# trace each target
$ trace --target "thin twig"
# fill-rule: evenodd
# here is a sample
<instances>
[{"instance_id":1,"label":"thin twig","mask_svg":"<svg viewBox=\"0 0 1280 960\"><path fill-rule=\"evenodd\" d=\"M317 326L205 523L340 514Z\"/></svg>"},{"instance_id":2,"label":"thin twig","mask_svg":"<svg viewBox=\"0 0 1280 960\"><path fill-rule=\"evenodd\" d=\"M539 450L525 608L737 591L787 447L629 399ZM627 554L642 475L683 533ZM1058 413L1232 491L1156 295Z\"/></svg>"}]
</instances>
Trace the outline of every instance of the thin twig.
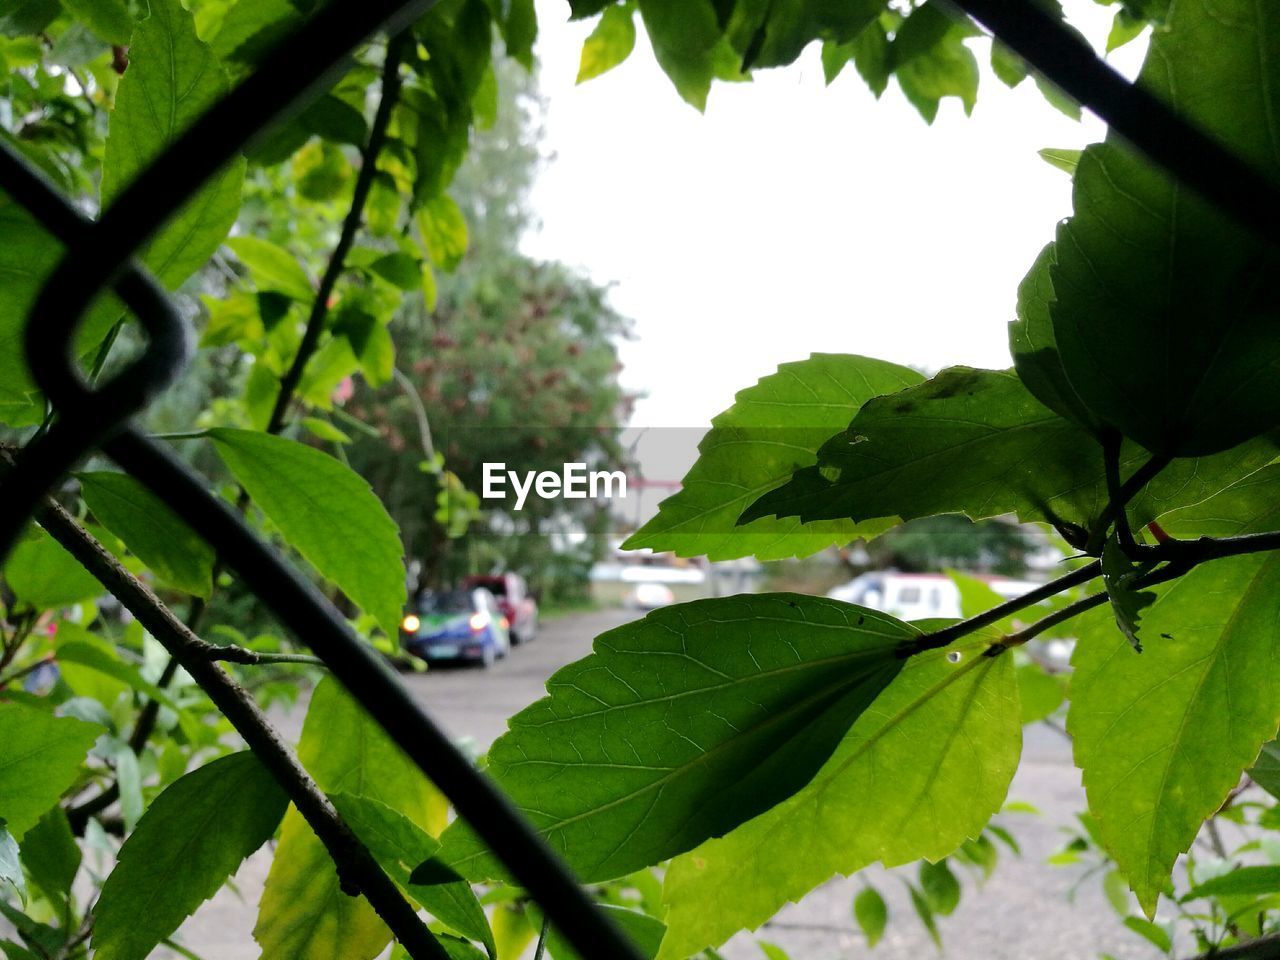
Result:
<instances>
[{"instance_id":1,"label":"thin twig","mask_svg":"<svg viewBox=\"0 0 1280 960\"><path fill-rule=\"evenodd\" d=\"M997 655L1007 649L1024 644L1049 629L1084 612L1107 602L1110 596L1104 591L1087 596L1068 605L1021 630L1006 636L987 650L987 656Z\"/></svg>"},{"instance_id":2,"label":"thin twig","mask_svg":"<svg viewBox=\"0 0 1280 960\"><path fill-rule=\"evenodd\" d=\"M389 40L384 70L382 95L363 155L364 163L353 193L352 206L344 223L342 235L330 259L329 265L313 304L306 331L290 369L283 378L267 431L277 435L285 425L285 414L307 363L314 353L327 316L328 301L360 223L362 212L376 168L376 159L385 143L390 114L399 95L400 83L398 69L403 50L403 34ZM108 808L119 796L118 784L113 783L97 796L67 811L73 830L81 833L89 817ZM141 753L154 730L161 704L152 699L145 704L129 743L135 753ZM196 599L188 616L186 626L194 633L207 608L205 601ZM166 665L158 682L160 689L166 689L176 674L177 663L172 657ZM207 436L207 430L160 435L161 440L195 439ZM249 502L242 488L237 501L237 508L243 511ZM242 663L270 662L259 660L244 660L229 656L221 659ZM215 565L215 583L221 563ZM301 662L319 662L309 659Z\"/></svg>"},{"instance_id":3,"label":"thin twig","mask_svg":"<svg viewBox=\"0 0 1280 960\"><path fill-rule=\"evenodd\" d=\"M386 140L393 109L399 98L401 83L399 71L407 38L407 34L401 33L389 39L383 67L381 96L365 147L362 151L362 164L354 186L351 204L343 223L338 242L332 252L312 305L302 339L290 367L281 379L280 388L268 423L267 432L276 433L285 425L287 412L307 364L318 347L328 313L330 299L337 282L344 270L346 258L362 223L364 210L377 169L377 161Z\"/></svg>"},{"instance_id":4,"label":"thin twig","mask_svg":"<svg viewBox=\"0 0 1280 960\"><path fill-rule=\"evenodd\" d=\"M550 926L549 918L544 916L541 926L533 960L543 960L545 950Z\"/></svg>"},{"instance_id":5,"label":"thin twig","mask_svg":"<svg viewBox=\"0 0 1280 960\"><path fill-rule=\"evenodd\" d=\"M397 367L393 367L393 376L412 406L418 429L420 441L425 457L430 460L435 458L435 449L428 416L424 405L412 380Z\"/></svg>"},{"instance_id":6,"label":"thin twig","mask_svg":"<svg viewBox=\"0 0 1280 960\"><path fill-rule=\"evenodd\" d=\"M949 645L958 639L977 630L995 623L1014 613L1057 595L1072 587L1089 582L1101 574L1101 563L1095 560L1076 570L975 616L924 635L903 648L902 655L909 656L932 649L939 649Z\"/></svg>"},{"instance_id":7,"label":"thin twig","mask_svg":"<svg viewBox=\"0 0 1280 960\"><path fill-rule=\"evenodd\" d=\"M256 702L238 683L206 655L210 645L196 637L152 592L76 522L66 510L50 499L45 499L38 517L43 528L103 585L192 676L283 789L326 848L334 862L345 891L362 893L413 958L447 959L447 954L420 920L416 912L346 824L267 719Z\"/></svg>"},{"instance_id":8,"label":"thin twig","mask_svg":"<svg viewBox=\"0 0 1280 960\"><path fill-rule=\"evenodd\" d=\"M1102 438L1104 468L1109 500L1090 533L1085 552L1100 553L1108 528L1114 523L1121 546L1128 555L1136 559L1144 548L1136 542L1127 515L1127 505L1171 462L1167 456L1152 456L1125 482L1120 481L1120 460L1124 438L1116 431L1108 431Z\"/></svg>"}]
</instances>

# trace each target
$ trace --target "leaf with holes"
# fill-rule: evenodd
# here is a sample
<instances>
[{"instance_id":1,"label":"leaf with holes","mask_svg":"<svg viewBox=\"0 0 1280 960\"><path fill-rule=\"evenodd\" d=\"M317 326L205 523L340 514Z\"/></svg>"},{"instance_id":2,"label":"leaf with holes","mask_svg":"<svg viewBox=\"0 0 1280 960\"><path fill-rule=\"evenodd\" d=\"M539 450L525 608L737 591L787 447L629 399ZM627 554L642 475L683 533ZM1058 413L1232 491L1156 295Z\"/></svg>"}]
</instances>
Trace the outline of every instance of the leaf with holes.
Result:
<instances>
[{"instance_id":1,"label":"leaf with holes","mask_svg":"<svg viewBox=\"0 0 1280 960\"><path fill-rule=\"evenodd\" d=\"M976 519L1012 513L1025 521L1051 521L1070 540L1085 535L1108 501L1102 451L1084 429L1052 412L1030 393L1014 372L952 367L924 383L865 403L844 432L832 438L819 450L817 466L798 470L791 482L761 497L742 516L743 523L764 516L795 516L806 522L843 518L860 520L895 515L905 520L955 511ZM1177 460L1158 475L1130 505L1130 519L1139 526L1171 507L1204 499L1269 462L1277 453L1274 439L1262 437L1215 456ZM1122 472L1127 476L1148 460L1150 455L1133 443L1121 449Z\"/></svg>"},{"instance_id":2,"label":"leaf with holes","mask_svg":"<svg viewBox=\"0 0 1280 960\"><path fill-rule=\"evenodd\" d=\"M547 682L548 696L510 719L510 729L490 750L488 771L545 838L587 882L613 878L659 862L729 830L795 792L812 777L850 726L901 669L900 648L920 631L884 614L824 599L788 594L766 594L703 600L658 611L598 637L593 654L561 670ZM444 861L474 880L504 875L500 865L468 827L457 822L444 834Z\"/></svg>"},{"instance_id":3,"label":"leaf with holes","mask_svg":"<svg viewBox=\"0 0 1280 960\"><path fill-rule=\"evenodd\" d=\"M699 458L682 481L681 491L663 501L659 512L625 542L625 549L671 550L680 556L706 555L714 560L753 556L763 560L809 555L832 545L875 535L897 522L892 517L857 523L840 519L802 525L797 519L759 519L744 526L735 526L742 511L765 492L786 482L794 470L814 464L818 448L836 431L844 427L863 404L880 395L894 393L923 379L915 371L888 362L852 355L815 354L806 360L781 365L777 371L737 394L734 405L713 419L712 427L699 444Z\"/></svg>"}]
</instances>

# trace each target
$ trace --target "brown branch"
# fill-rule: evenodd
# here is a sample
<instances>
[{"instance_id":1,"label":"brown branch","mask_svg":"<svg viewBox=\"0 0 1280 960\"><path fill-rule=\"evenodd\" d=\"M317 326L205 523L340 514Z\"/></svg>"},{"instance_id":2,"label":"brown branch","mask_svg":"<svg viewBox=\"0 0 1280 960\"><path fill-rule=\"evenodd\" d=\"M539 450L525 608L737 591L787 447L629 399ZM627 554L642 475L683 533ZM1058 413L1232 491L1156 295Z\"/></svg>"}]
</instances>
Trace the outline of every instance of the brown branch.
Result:
<instances>
[{"instance_id":1,"label":"brown branch","mask_svg":"<svg viewBox=\"0 0 1280 960\"><path fill-rule=\"evenodd\" d=\"M972 632L995 623L1014 613L1050 598L1072 587L1089 582L1102 574L1100 561L1093 561L1065 575L977 615L924 635L904 647L900 654L905 657L933 649L939 649Z\"/></svg>"},{"instance_id":2,"label":"brown branch","mask_svg":"<svg viewBox=\"0 0 1280 960\"><path fill-rule=\"evenodd\" d=\"M254 699L207 654L210 645L200 639L56 502L46 499L38 515L39 524L115 597L197 682L284 790L331 856L345 892L362 893L412 957L447 960L447 954L423 924L417 913L340 816L267 719Z\"/></svg>"}]
</instances>

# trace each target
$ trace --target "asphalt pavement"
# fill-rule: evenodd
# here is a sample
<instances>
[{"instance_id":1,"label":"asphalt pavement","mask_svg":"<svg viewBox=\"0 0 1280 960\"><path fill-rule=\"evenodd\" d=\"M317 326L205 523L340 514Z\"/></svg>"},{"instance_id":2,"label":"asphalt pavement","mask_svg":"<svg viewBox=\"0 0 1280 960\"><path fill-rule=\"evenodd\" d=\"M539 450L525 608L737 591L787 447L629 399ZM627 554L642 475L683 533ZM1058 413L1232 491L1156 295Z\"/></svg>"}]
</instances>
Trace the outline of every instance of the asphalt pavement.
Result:
<instances>
[{"instance_id":1,"label":"asphalt pavement","mask_svg":"<svg viewBox=\"0 0 1280 960\"><path fill-rule=\"evenodd\" d=\"M1009 797L1032 804L1040 813L1004 817L1023 849L1020 857L1002 849L1000 867L981 887L965 875L963 902L952 916L940 920L940 931L948 960L1092 960L1105 952L1120 960L1155 957L1154 951L1122 928L1095 880L1081 881L1080 868L1050 866L1045 860L1064 843L1084 798L1065 737L1042 725L1027 730L1022 764ZM837 879L785 910L755 935L740 934L721 951L728 960L758 960L765 956L756 941L761 938L784 948L793 960L844 960L867 957L877 960L904 960L939 955L911 908L903 880L911 875L910 867L891 872L872 867L857 877ZM544 682L556 669L589 653L593 637L633 617L620 609L569 615L543 623L541 635L489 669L451 667L405 676L406 683L451 735L480 752L505 730L506 718L544 695ZM253 960L259 956L251 935L269 857L259 852L239 870L235 890L225 889L185 924L179 940L207 960ZM869 951L854 922L850 905L865 878L871 880L889 901L890 923L883 942ZM287 735L297 737L302 709L277 719Z\"/></svg>"}]
</instances>

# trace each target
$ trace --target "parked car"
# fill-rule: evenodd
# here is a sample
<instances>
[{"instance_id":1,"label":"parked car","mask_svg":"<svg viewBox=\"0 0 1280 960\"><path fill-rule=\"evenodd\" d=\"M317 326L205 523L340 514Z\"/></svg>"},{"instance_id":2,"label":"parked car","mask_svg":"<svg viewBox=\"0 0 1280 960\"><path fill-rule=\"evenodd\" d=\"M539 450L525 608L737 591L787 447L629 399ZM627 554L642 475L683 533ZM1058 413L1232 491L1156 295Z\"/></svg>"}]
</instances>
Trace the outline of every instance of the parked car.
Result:
<instances>
[{"instance_id":1,"label":"parked car","mask_svg":"<svg viewBox=\"0 0 1280 960\"><path fill-rule=\"evenodd\" d=\"M411 653L428 661L459 660L476 661L487 667L508 653L510 648L509 623L491 592L483 588L463 588L443 592L423 591L401 622L401 645Z\"/></svg>"},{"instance_id":2,"label":"parked car","mask_svg":"<svg viewBox=\"0 0 1280 960\"><path fill-rule=\"evenodd\" d=\"M510 636L513 644L528 643L537 637L539 610L537 600L529 591L524 578L517 574L510 572L498 575L475 575L464 578L463 586L469 588L485 588L495 597L499 609L510 625Z\"/></svg>"},{"instance_id":3,"label":"parked car","mask_svg":"<svg viewBox=\"0 0 1280 960\"><path fill-rule=\"evenodd\" d=\"M962 616L960 591L952 580L943 574L911 574L892 571L875 571L862 574L848 582L831 589L827 597L886 612L908 621L930 618L957 618ZM1036 588L1037 583L1001 577L982 577L987 585L1004 599L1011 599Z\"/></svg>"},{"instance_id":4,"label":"parked car","mask_svg":"<svg viewBox=\"0 0 1280 960\"><path fill-rule=\"evenodd\" d=\"M648 582L637 584L634 590L629 593L626 599L626 604L631 607L643 610L652 610L673 604L675 599L672 590L664 584Z\"/></svg>"}]
</instances>

